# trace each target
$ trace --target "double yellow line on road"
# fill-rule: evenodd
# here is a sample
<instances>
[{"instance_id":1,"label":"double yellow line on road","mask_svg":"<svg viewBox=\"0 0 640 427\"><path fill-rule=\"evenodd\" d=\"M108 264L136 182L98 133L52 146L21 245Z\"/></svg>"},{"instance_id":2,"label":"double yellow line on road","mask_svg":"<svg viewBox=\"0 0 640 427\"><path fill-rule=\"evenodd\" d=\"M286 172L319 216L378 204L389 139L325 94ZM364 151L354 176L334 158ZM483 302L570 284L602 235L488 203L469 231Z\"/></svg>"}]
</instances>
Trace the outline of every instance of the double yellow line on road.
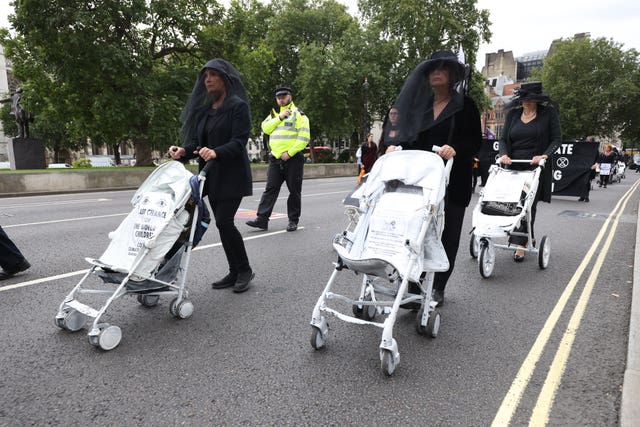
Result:
<instances>
[{"instance_id":1,"label":"double yellow line on road","mask_svg":"<svg viewBox=\"0 0 640 427\"><path fill-rule=\"evenodd\" d=\"M596 280L607 255L621 216L631 196L640 184L639 180L633 185L618 202L601 228L596 238L557 302L520 368L493 421L492 426L508 426L532 377L533 373L554 329L574 290L604 239L607 235L604 245L601 249L565 331L546 378L529 421L529 426L537 426L546 425L556 393L558 388L578 329ZM607 234L607 230L613 221L611 228Z\"/></svg>"}]
</instances>

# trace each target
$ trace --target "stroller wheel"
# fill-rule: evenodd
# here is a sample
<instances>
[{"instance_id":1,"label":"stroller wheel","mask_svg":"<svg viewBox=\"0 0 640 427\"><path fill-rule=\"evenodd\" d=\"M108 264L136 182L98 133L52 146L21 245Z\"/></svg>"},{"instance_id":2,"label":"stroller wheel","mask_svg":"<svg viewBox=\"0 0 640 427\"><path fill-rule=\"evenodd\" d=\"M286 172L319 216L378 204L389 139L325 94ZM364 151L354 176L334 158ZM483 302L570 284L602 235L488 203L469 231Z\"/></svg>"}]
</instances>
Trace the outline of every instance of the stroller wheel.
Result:
<instances>
[{"instance_id":1,"label":"stroller wheel","mask_svg":"<svg viewBox=\"0 0 640 427\"><path fill-rule=\"evenodd\" d=\"M391 350L385 349L381 349L381 369L387 376L391 376L394 372L397 366L396 360Z\"/></svg>"},{"instance_id":2,"label":"stroller wheel","mask_svg":"<svg viewBox=\"0 0 640 427\"><path fill-rule=\"evenodd\" d=\"M540 269L546 269L548 265L550 257L550 245L548 237L546 235L542 237L538 251L538 263Z\"/></svg>"},{"instance_id":3,"label":"stroller wheel","mask_svg":"<svg viewBox=\"0 0 640 427\"><path fill-rule=\"evenodd\" d=\"M141 294L137 295L137 300L142 306L147 307L153 307L157 305L160 297L159 295L148 295Z\"/></svg>"},{"instance_id":4,"label":"stroller wheel","mask_svg":"<svg viewBox=\"0 0 640 427\"><path fill-rule=\"evenodd\" d=\"M87 320L87 316L80 312L74 309L68 309L68 311L64 311L61 317L56 316L56 325L61 328L71 332L76 332L83 328Z\"/></svg>"},{"instance_id":5,"label":"stroller wheel","mask_svg":"<svg viewBox=\"0 0 640 427\"><path fill-rule=\"evenodd\" d=\"M469 245L469 249L471 257L475 259L478 257L480 243L478 238L476 237L474 233L472 233L471 236Z\"/></svg>"},{"instance_id":6,"label":"stroller wheel","mask_svg":"<svg viewBox=\"0 0 640 427\"><path fill-rule=\"evenodd\" d=\"M179 319L186 319L190 317L193 313L194 309L193 303L191 301L184 299L182 301L178 302L177 298L171 301L170 307L170 311L172 315Z\"/></svg>"},{"instance_id":7,"label":"stroller wheel","mask_svg":"<svg viewBox=\"0 0 640 427\"><path fill-rule=\"evenodd\" d=\"M423 318L425 307L423 306L419 311L416 317L416 331L421 335L427 336L435 339L438 335L440 326L441 318L439 313L435 309L428 313L426 325L423 325Z\"/></svg>"},{"instance_id":8,"label":"stroller wheel","mask_svg":"<svg viewBox=\"0 0 640 427\"><path fill-rule=\"evenodd\" d=\"M364 305L363 308L362 317L364 320L371 321L375 318L376 314L376 307L373 305ZM364 301L372 301L372 298L370 294L368 294L364 297Z\"/></svg>"},{"instance_id":9,"label":"stroller wheel","mask_svg":"<svg viewBox=\"0 0 640 427\"><path fill-rule=\"evenodd\" d=\"M310 343L312 347L316 350L320 350L324 348L326 344L327 336L323 335L319 327L312 326L312 330L310 339Z\"/></svg>"},{"instance_id":10,"label":"stroller wheel","mask_svg":"<svg viewBox=\"0 0 640 427\"><path fill-rule=\"evenodd\" d=\"M114 348L120 343L122 335L121 330L118 326L113 326L106 323L98 325L99 329L98 334L94 335L89 335L88 338L90 344L99 348L106 351L112 350Z\"/></svg>"},{"instance_id":11,"label":"stroller wheel","mask_svg":"<svg viewBox=\"0 0 640 427\"><path fill-rule=\"evenodd\" d=\"M481 244L478 262L480 274L483 278L487 278L491 276L495 265L495 252L493 246L489 242L483 241Z\"/></svg>"},{"instance_id":12,"label":"stroller wheel","mask_svg":"<svg viewBox=\"0 0 640 427\"><path fill-rule=\"evenodd\" d=\"M364 306L360 306L357 304L353 304L352 309L352 311L355 317L359 318L363 318L362 317L364 310Z\"/></svg>"}]
</instances>

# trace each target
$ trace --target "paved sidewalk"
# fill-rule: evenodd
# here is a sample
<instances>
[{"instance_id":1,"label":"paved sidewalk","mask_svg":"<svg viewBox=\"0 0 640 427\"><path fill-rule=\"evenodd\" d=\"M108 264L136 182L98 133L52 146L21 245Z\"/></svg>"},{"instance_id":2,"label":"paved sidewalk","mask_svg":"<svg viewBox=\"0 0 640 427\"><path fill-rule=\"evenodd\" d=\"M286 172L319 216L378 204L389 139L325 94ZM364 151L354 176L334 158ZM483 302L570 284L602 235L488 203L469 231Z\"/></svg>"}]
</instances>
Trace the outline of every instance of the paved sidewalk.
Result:
<instances>
[{"instance_id":1,"label":"paved sidewalk","mask_svg":"<svg viewBox=\"0 0 640 427\"><path fill-rule=\"evenodd\" d=\"M627 362L623 383L621 409L620 412L620 426L625 427L640 426L640 231L640 215L638 215L637 223L633 279L632 299L629 334Z\"/></svg>"}]
</instances>

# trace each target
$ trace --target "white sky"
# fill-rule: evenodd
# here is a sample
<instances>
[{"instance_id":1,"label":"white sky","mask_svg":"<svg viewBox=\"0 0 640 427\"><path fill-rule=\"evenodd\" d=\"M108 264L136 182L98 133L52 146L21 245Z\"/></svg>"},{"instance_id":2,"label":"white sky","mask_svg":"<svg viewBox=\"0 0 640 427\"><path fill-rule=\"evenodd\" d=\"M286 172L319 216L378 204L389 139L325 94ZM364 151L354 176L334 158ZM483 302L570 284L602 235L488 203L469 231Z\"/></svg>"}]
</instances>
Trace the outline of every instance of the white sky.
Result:
<instances>
[{"instance_id":1,"label":"white sky","mask_svg":"<svg viewBox=\"0 0 640 427\"><path fill-rule=\"evenodd\" d=\"M530 52L548 49L552 41L559 38L567 38L582 32L589 32L592 38L603 37L622 43L624 49L634 48L640 51L640 2L635 0L497 0L477 0L479 8L490 10L491 29L493 34L491 43L480 45L477 62L480 68L484 63L484 57L486 53L496 52L500 49L511 50L516 57ZM0 0L0 27L9 27L7 16L13 11L9 4L10 0ZM349 7L349 11L355 15L357 11L357 0L337 0Z\"/></svg>"}]
</instances>

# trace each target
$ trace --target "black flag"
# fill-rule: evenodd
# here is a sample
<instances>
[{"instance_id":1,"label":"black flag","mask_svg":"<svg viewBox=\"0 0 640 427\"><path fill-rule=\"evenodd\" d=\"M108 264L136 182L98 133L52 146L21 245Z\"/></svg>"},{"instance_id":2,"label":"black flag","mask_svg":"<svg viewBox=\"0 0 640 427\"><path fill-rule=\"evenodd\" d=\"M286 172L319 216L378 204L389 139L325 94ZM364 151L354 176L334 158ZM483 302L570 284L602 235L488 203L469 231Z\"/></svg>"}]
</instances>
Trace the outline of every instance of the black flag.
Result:
<instances>
[{"instance_id":1,"label":"black flag","mask_svg":"<svg viewBox=\"0 0 640 427\"><path fill-rule=\"evenodd\" d=\"M591 168L597 160L599 144L598 142L571 141L565 142L553 153L551 166L553 169L553 195L588 197L587 189L591 178L592 172Z\"/></svg>"}]
</instances>

